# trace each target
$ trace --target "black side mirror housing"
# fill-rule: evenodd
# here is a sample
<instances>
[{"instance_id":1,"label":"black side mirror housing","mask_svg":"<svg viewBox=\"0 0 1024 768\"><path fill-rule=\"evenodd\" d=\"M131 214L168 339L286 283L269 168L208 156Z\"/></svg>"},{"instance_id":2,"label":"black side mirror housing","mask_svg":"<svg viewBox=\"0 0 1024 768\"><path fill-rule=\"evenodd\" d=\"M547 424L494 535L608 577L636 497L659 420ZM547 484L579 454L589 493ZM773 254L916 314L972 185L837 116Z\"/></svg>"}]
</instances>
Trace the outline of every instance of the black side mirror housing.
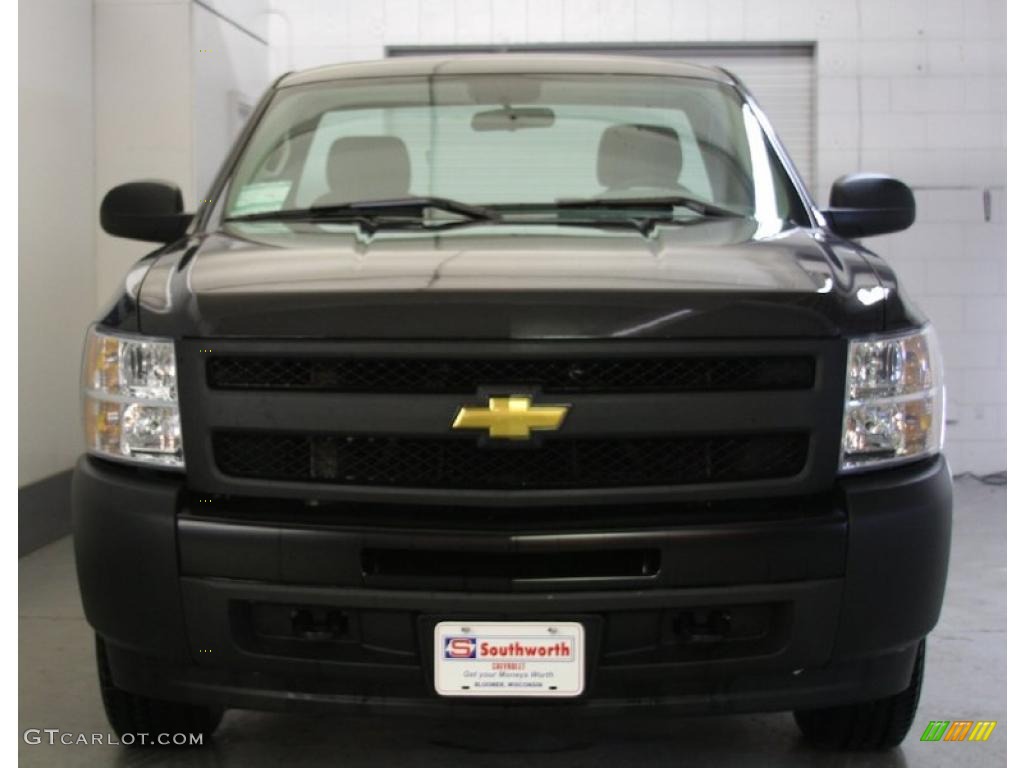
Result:
<instances>
[{"instance_id":1,"label":"black side mirror housing","mask_svg":"<svg viewBox=\"0 0 1024 768\"><path fill-rule=\"evenodd\" d=\"M832 230L844 238L858 238L895 232L907 229L915 221L916 205L913 193L907 185L897 179L881 174L858 173L842 176L834 182L831 189L829 208L823 211Z\"/></svg>"},{"instance_id":2,"label":"black side mirror housing","mask_svg":"<svg viewBox=\"0 0 1024 768\"><path fill-rule=\"evenodd\" d=\"M103 230L114 236L160 243L171 243L184 236L193 215L184 213L183 199L180 188L173 184L160 181L138 181L119 185L106 192L100 207L100 222Z\"/></svg>"}]
</instances>

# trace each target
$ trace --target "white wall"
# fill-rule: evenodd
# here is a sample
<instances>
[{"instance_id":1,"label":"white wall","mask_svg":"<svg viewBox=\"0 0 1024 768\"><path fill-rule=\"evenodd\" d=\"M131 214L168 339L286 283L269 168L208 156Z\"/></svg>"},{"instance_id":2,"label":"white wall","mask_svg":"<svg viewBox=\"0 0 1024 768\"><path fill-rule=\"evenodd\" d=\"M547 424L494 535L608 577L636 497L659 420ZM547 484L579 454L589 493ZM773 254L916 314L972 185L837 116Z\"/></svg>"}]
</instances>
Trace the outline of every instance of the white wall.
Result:
<instances>
[{"instance_id":1,"label":"white wall","mask_svg":"<svg viewBox=\"0 0 1024 768\"><path fill-rule=\"evenodd\" d=\"M19 485L30 483L69 468L81 449L78 390L80 351L85 328L95 311L95 289L93 181L92 0L34 0L19 4L19 240L18 247L19 355ZM29 41L46 41L33 46Z\"/></svg>"},{"instance_id":2,"label":"white wall","mask_svg":"<svg viewBox=\"0 0 1024 768\"><path fill-rule=\"evenodd\" d=\"M267 3L257 0L219 0L207 5L192 4L192 42L198 52L193 60L193 108L195 155L195 178L194 187L197 197L207 192L227 152L251 111L268 85Z\"/></svg>"},{"instance_id":3,"label":"white wall","mask_svg":"<svg viewBox=\"0 0 1024 768\"><path fill-rule=\"evenodd\" d=\"M254 103L268 83L267 45L254 39L253 35L266 40L266 0L213 0L201 4L188 0L95 0L95 35L96 155L95 206L112 186L127 181L148 178L164 179L180 185L187 210L195 211L227 149L236 126L229 111L229 94L236 93ZM102 304L117 291L127 269L156 245L110 237L95 227L97 262L96 299Z\"/></svg>"},{"instance_id":4,"label":"white wall","mask_svg":"<svg viewBox=\"0 0 1024 768\"><path fill-rule=\"evenodd\" d=\"M194 55L191 40L191 3L186 0L143 2L139 0L95 0L95 132L96 177L92 199L97 210L104 194L115 184L141 179L165 179L181 186L185 201L194 201L192 119L192 64ZM94 234L97 258L96 302L102 306L117 292L127 270L138 259L157 245L111 237L100 229L94 215Z\"/></svg>"},{"instance_id":5,"label":"white wall","mask_svg":"<svg viewBox=\"0 0 1024 768\"><path fill-rule=\"evenodd\" d=\"M955 471L990 471L1006 467L1005 183L1006 0L574 0L272 0L270 74L341 61L381 58L386 45L569 42L813 41L817 47L817 170L819 203L826 204L830 180L846 172L865 170L894 173L916 188L920 223L907 232L867 241L896 267L911 295L933 319L944 343L950 401L947 452ZM982 204L986 190L991 201L989 219Z\"/></svg>"}]
</instances>

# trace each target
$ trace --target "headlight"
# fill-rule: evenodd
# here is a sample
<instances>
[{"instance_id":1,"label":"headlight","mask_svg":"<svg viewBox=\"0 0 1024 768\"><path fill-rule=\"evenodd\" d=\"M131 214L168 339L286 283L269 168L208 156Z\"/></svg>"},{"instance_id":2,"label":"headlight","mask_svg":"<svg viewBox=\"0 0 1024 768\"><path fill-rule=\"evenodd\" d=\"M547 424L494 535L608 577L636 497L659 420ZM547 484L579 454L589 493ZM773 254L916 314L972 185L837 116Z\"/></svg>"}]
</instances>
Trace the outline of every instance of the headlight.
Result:
<instances>
[{"instance_id":1,"label":"headlight","mask_svg":"<svg viewBox=\"0 0 1024 768\"><path fill-rule=\"evenodd\" d=\"M176 367L173 341L142 336L112 335L90 328L86 338L82 384L86 448L91 453L124 461L170 468L184 468L184 463L177 393Z\"/></svg>"},{"instance_id":2,"label":"headlight","mask_svg":"<svg viewBox=\"0 0 1024 768\"><path fill-rule=\"evenodd\" d=\"M910 334L850 340L849 346L841 462L841 470L848 471L919 458L941 451L944 435L944 407L945 403L941 356L933 329L928 326Z\"/></svg>"}]
</instances>

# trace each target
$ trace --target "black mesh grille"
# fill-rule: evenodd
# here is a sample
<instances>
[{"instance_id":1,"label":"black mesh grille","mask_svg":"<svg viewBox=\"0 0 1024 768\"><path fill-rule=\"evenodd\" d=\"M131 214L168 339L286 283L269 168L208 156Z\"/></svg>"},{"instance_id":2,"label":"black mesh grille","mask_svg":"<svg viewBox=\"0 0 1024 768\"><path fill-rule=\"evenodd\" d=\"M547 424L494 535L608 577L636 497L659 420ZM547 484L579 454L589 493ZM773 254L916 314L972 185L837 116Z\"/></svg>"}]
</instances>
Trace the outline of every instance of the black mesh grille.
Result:
<instances>
[{"instance_id":1,"label":"black mesh grille","mask_svg":"<svg viewBox=\"0 0 1024 768\"><path fill-rule=\"evenodd\" d=\"M532 447L481 447L477 440L221 432L213 434L214 459L221 472L236 477L353 485L485 489L530 489L670 485L751 480L793 476L803 468L807 457L807 436L794 434L632 439L553 439Z\"/></svg>"},{"instance_id":2,"label":"black mesh grille","mask_svg":"<svg viewBox=\"0 0 1024 768\"><path fill-rule=\"evenodd\" d=\"M219 356L207 361L208 386L215 389L286 390L333 392L442 393L473 393L482 385L534 385L550 393L643 391L731 391L808 389L815 383L815 358L804 356L643 358L594 359L434 359Z\"/></svg>"}]
</instances>

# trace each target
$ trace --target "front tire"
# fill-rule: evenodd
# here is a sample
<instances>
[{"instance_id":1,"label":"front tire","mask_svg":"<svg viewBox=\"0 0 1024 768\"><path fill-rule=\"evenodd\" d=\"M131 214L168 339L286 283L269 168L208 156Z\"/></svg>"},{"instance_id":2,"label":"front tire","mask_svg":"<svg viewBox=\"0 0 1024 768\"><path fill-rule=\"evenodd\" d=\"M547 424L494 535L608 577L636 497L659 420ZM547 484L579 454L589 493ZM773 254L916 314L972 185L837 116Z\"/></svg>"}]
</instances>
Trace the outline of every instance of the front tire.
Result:
<instances>
[{"instance_id":1,"label":"front tire","mask_svg":"<svg viewBox=\"0 0 1024 768\"><path fill-rule=\"evenodd\" d=\"M814 745L826 749L847 751L884 750L898 746L906 736L915 718L923 680L926 642L922 640L919 646L909 686L905 690L891 696L860 703L820 709L795 711L794 716L797 724L805 737Z\"/></svg>"},{"instance_id":2,"label":"front tire","mask_svg":"<svg viewBox=\"0 0 1024 768\"><path fill-rule=\"evenodd\" d=\"M223 716L223 710L185 703L157 699L124 691L114 684L107 657L104 641L96 635L96 654L101 696L108 721L119 738L127 734L148 734L149 745L155 745L158 734L202 736L200 744L204 744L217 728ZM131 741L133 745L143 746L143 741Z\"/></svg>"}]
</instances>

